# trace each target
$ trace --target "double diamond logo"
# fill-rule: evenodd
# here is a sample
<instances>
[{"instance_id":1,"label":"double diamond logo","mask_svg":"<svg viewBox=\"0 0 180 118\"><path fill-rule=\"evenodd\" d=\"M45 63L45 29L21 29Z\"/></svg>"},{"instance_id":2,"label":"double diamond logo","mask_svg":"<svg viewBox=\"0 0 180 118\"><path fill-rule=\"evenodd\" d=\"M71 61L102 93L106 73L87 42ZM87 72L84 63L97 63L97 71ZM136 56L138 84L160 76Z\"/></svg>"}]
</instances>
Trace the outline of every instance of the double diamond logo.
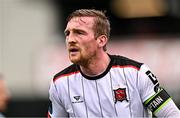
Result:
<instances>
[{"instance_id":1,"label":"double diamond logo","mask_svg":"<svg viewBox=\"0 0 180 118\"><path fill-rule=\"evenodd\" d=\"M75 98L78 102L80 98L80 97L81 96L74 96L74 100Z\"/></svg>"},{"instance_id":2,"label":"double diamond logo","mask_svg":"<svg viewBox=\"0 0 180 118\"><path fill-rule=\"evenodd\" d=\"M82 103L83 101L81 98L81 96L76 96L72 97L74 98L72 102L73 103Z\"/></svg>"}]
</instances>

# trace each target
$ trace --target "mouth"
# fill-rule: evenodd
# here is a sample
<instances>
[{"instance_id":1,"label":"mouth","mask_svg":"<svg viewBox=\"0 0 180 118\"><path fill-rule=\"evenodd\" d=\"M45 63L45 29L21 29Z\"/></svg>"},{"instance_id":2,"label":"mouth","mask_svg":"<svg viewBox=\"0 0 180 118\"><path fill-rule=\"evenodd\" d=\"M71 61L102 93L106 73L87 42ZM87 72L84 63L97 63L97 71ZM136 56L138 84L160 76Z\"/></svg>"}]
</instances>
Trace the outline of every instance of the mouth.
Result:
<instances>
[{"instance_id":1,"label":"mouth","mask_svg":"<svg viewBox=\"0 0 180 118\"><path fill-rule=\"evenodd\" d=\"M79 49L77 48L69 48L69 52L74 54L75 53L79 51Z\"/></svg>"}]
</instances>

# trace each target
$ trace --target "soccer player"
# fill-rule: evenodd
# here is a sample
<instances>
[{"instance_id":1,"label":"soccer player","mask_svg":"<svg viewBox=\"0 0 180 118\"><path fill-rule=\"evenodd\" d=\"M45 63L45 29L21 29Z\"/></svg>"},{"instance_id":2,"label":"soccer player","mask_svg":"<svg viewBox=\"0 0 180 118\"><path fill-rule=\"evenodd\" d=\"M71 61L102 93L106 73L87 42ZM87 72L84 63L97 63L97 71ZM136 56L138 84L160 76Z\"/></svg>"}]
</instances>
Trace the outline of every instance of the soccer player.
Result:
<instances>
[{"instance_id":1,"label":"soccer player","mask_svg":"<svg viewBox=\"0 0 180 118\"><path fill-rule=\"evenodd\" d=\"M110 35L110 25L109 21L103 12L93 9L81 9L75 11L68 17L67 21L67 25L64 32L66 39L67 49L69 53L69 59L73 64L63 70L54 76L52 80L51 85L49 91L49 96L51 103L48 112L48 117L80 117L84 118L99 117L148 117L153 115L157 117L180 117L180 112L176 105L166 91L161 87L157 79L150 69L144 64L127 58L122 56L115 55L111 55L106 52L106 45L109 39Z\"/></svg>"}]
</instances>

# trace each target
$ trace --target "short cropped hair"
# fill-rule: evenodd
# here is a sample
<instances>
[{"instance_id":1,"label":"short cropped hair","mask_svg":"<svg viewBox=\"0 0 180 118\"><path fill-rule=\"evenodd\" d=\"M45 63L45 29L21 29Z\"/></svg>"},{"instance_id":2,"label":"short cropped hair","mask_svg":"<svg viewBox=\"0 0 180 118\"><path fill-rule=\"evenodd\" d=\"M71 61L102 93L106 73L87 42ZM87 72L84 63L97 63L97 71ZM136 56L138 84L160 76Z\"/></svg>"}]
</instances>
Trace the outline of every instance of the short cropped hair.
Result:
<instances>
[{"instance_id":1,"label":"short cropped hair","mask_svg":"<svg viewBox=\"0 0 180 118\"><path fill-rule=\"evenodd\" d=\"M95 19L93 26L93 28L95 35L96 38L102 35L106 35L106 36L109 40L110 36L110 23L108 18L106 17L105 12L99 10L91 9L80 9L78 10L77 10L73 12L68 16L67 21L68 23L72 18L77 17L94 17ZM106 45L103 47L106 52Z\"/></svg>"}]
</instances>

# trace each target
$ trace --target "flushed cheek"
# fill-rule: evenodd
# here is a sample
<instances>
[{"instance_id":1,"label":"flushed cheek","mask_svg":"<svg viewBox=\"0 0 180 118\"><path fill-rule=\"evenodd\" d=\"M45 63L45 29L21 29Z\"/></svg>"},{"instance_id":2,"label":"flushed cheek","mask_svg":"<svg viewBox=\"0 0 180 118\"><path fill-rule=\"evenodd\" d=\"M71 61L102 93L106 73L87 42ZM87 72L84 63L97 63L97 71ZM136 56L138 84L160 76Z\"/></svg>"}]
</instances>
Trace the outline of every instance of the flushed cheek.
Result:
<instances>
[{"instance_id":1,"label":"flushed cheek","mask_svg":"<svg viewBox=\"0 0 180 118\"><path fill-rule=\"evenodd\" d=\"M90 54L90 52L94 52L94 51L96 48L96 44L90 44L89 42L89 44L85 46L85 51L88 51Z\"/></svg>"},{"instance_id":2,"label":"flushed cheek","mask_svg":"<svg viewBox=\"0 0 180 118\"><path fill-rule=\"evenodd\" d=\"M89 49L86 45L86 47L83 47L81 51L81 54L88 54L89 53Z\"/></svg>"}]
</instances>

